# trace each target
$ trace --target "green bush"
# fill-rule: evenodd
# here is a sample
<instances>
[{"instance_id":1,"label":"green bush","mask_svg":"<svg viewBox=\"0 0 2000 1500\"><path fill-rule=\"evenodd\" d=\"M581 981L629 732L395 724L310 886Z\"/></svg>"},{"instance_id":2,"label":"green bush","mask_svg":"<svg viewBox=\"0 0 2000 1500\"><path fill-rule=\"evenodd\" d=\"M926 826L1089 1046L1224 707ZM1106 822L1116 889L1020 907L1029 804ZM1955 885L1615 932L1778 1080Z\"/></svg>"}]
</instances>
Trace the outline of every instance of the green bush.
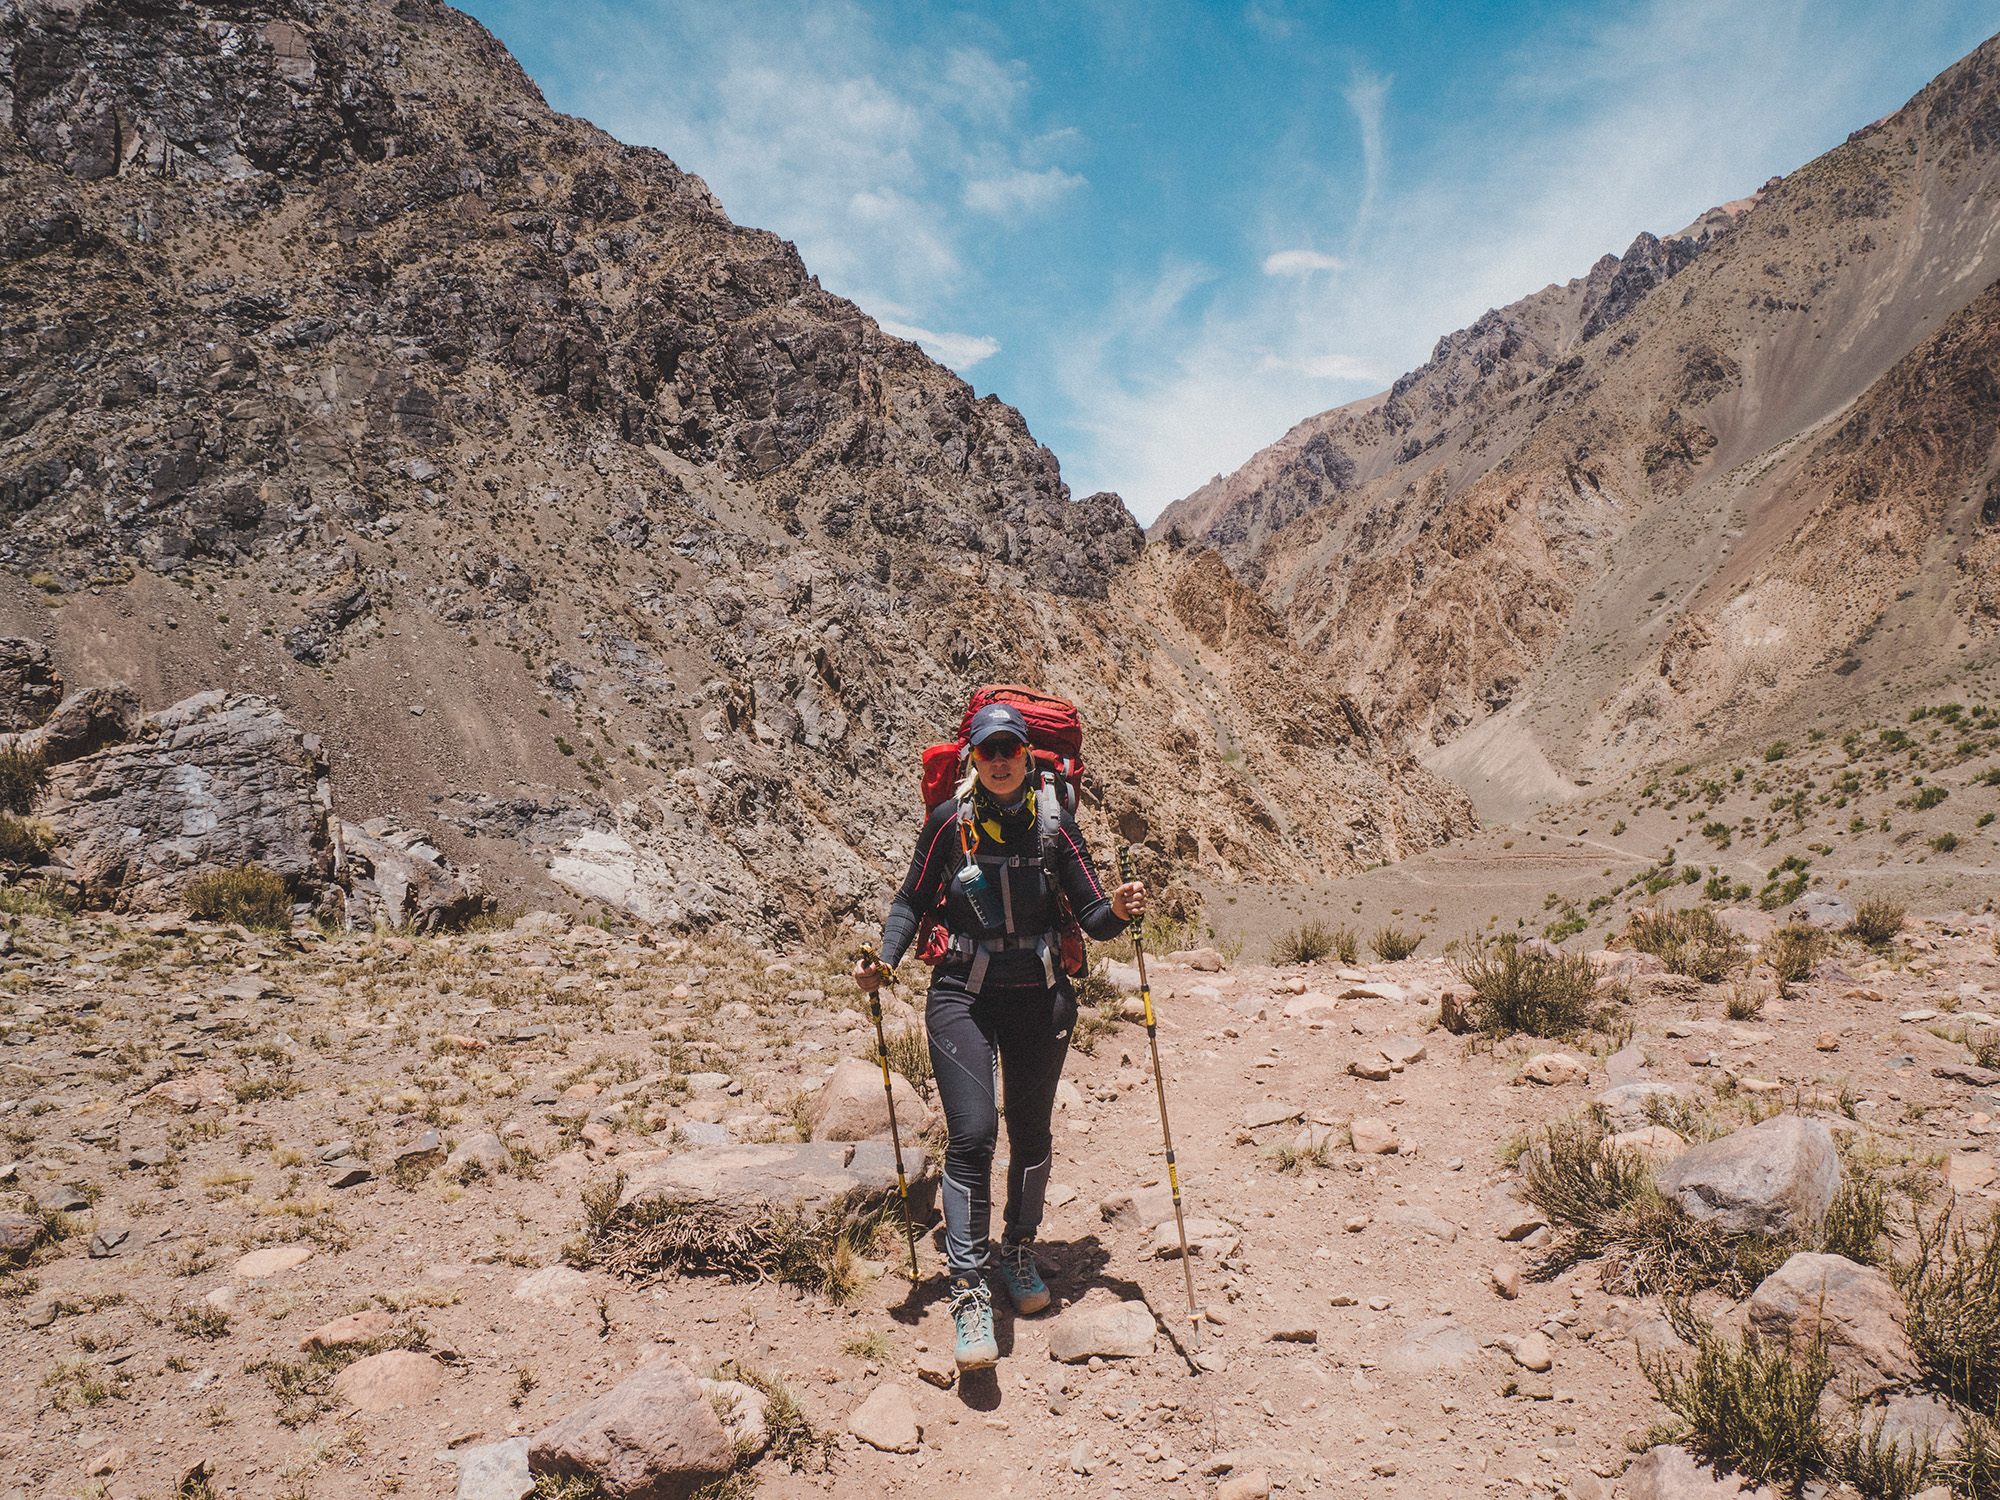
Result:
<instances>
[{"instance_id":1,"label":"green bush","mask_svg":"<svg viewBox=\"0 0 2000 1500\"><path fill-rule=\"evenodd\" d=\"M1929 841L1933 851L1940 853L1949 853L1955 850L1959 841L1957 835L1948 831L1935 837Z\"/></svg>"},{"instance_id":2,"label":"green bush","mask_svg":"<svg viewBox=\"0 0 2000 1500\"><path fill-rule=\"evenodd\" d=\"M1377 930L1370 941L1371 950L1384 962L1396 962L1410 957L1417 949L1423 940L1421 934L1411 935L1396 927L1386 926Z\"/></svg>"},{"instance_id":3,"label":"green bush","mask_svg":"<svg viewBox=\"0 0 2000 1500\"><path fill-rule=\"evenodd\" d=\"M19 815L30 813L47 783L49 771L45 755L39 750L26 750L16 747L0 748L0 809Z\"/></svg>"},{"instance_id":4,"label":"green bush","mask_svg":"<svg viewBox=\"0 0 2000 1500\"><path fill-rule=\"evenodd\" d=\"M1949 794L1945 788L1932 785L1924 787L1917 792L1912 804L1915 810L1924 811L1934 808L1946 800Z\"/></svg>"},{"instance_id":5,"label":"green bush","mask_svg":"<svg viewBox=\"0 0 2000 1500\"><path fill-rule=\"evenodd\" d=\"M1582 954L1559 954L1553 957L1534 951L1526 951L1509 935L1490 945L1482 941L1462 948L1453 963L1454 972L1474 991L1473 1019L1483 1032L1497 1037L1522 1032L1541 1037L1567 1037L1590 1026L1596 1011L1595 972Z\"/></svg>"},{"instance_id":6,"label":"green bush","mask_svg":"<svg viewBox=\"0 0 2000 1500\"><path fill-rule=\"evenodd\" d=\"M1687 1425L1686 1447L1717 1465L1740 1472L1755 1484L1773 1481L1799 1483L1822 1468L1829 1455L1820 1424L1819 1398L1834 1374L1822 1342L1816 1341L1801 1360L1782 1347L1766 1353L1756 1342L1737 1343L1703 1327L1698 1330L1692 1367L1669 1355L1641 1359L1641 1367L1663 1403Z\"/></svg>"},{"instance_id":7,"label":"green bush","mask_svg":"<svg viewBox=\"0 0 2000 1500\"><path fill-rule=\"evenodd\" d=\"M43 864L55 841L51 832L38 820L26 820L9 813L0 813L0 862L37 866Z\"/></svg>"},{"instance_id":8,"label":"green bush","mask_svg":"<svg viewBox=\"0 0 2000 1500\"><path fill-rule=\"evenodd\" d=\"M1273 942L1270 961L1277 966L1300 965L1324 959L1333 953L1335 946L1334 933L1323 924L1315 922L1301 925L1279 935Z\"/></svg>"},{"instance_id":9,"label":"green bush","mask_svg":"<svg viewBox=\"0 0 2000 1500\"><path fill-rule=\"evenodd\" d=\"M237 923L250 929L283 930L290 926L290 893L283 877L256 865L247 864L236 868L213 871L190 880L184 892L190 914L200 920Z\"/></svg>"}]
</instances>

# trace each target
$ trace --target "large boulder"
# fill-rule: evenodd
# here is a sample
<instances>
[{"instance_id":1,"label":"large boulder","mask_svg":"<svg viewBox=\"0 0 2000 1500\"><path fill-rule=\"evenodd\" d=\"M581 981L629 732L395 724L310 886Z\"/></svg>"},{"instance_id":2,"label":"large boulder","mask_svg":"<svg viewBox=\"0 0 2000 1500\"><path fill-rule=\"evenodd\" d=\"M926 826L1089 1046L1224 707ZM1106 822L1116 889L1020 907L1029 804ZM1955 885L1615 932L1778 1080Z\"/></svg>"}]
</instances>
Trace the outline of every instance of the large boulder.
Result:
<instances>
[{"instance_id":1,"label":"large boulder","mask_svg":"<svg viewBox=\"0 0 2000 1500\"><path fill-rule=\"evenodd\" d=\"M63 697L63 679L52 664L48 646L21 638L0 638L0 731L15 732L32 729L46 722Z\"/></svg>"},{"instance_id":2,"label":"large boulder","mask_svg":"<svg viewBox=\"0 0 2000 1500\"><path fill-rule=\"evenodd\" d=\"M836 1064L810 1105L809 1116L813 1141L845 1142L889 1137L890 1111L880 1063L847 1056ZM899 1073L890 1072L895 1101L895 1121L904 1140L913 1139L925 1121L925 1105L913 1086Z\"/></svg>"},{"instance_id":3,"label":"large boulder","mask_svg":"<svg viewBox=\"0 0 2000 1500\"><path fill-rule=\"evenodd\" d=\"M63 702L39 727L10 738L9 744L40 751L51 766L70 762L110 745L122 744L139 732L143 718L137 693L121 682L89 689Z\"/></svg>"},{"instance_id":4,"label":"large boulder","mask_svg":"<svg viewBox=\"0 0 2000 1500\"><path fill-rule=\"evenodd\" d=\"M662 1360L635 1373L608 1392L584 1404L530 1439L527 1464L532 1475L594 1480L608 1500L685 1500L704 1486L728 1476L735 1460L729 1436L697 1378L684 1366Z\"/></svg>"},{"instance_id":5,"label":"large boulder","mask_svg":"<svg viewBox=\"0 0 2000 1500\"><path fill-rule=\"evenodd\" d=\"M1689 1150L1659 1173L1659 1190L1695 1220L1714 1220L1731 1233L1775 1235L1822 1218L1839 1188L1841 1171L1831 1134L1823 1122L1782 1115Z\"/></svg>"},{"instance_id":6,"label":"large boulder","mask_svg":"<svg viewBox=\"0 0 2000 1500\"><path fill-rule=\"evenodd\" d=\"M486 891L477 870L455 870L442 853L419 832L405 828L392 818L376 818L357 825L338 819L335 874L347 891L347 914L349 926L371 926L378 916L393 928L428 931L457 926L494 908L494 898Z\"/></svg>"},{"instance_id":7,"label":"large boulder","mask_svg":"<svg viewBox=\"0 0 2000 1500\"><path fill-rule=\"evenodd\" d=\"M1787 913L1788 921L1836 931L1843 929L1855 920L1855 910L1851 904L1830 892L1815 891L1807 893Z\"/></svg>"},{"instance_id":8,"label":"large boulder","mask_svg":"<svg viewBox=\"0 0 2000 1500\"><path fill-rule=\"evenodd\" d=\"M214 691L193 696L137 723L123 741L102 745L54 767L40 811L58 833L58 853L92 901L128 910L168 906L196 875L254 863L300 886L313 886L331 875L330 794L316 737L304 735L266 698ZM45 736L61 721L69 726L55 746L81 745L116 723L124 698L110 691L77 711L72 722L68 706L34 735Z\"/></svg>"},{"instance_id":9,"label":"large boulder","mask_svg":"<svg viewBox=\"0 0 2000 1500\"><path fill-rule=\"evenodd\" d=\"M1748 1304L1748 1322L1761 1342L1803 1357L1817 1337L1821 1340L1834 1368L1835 1385L1845 1396L1851 1387L1863 1397L1906 1383L1914 1372L1905 1329L1906 1307L1885 1274L1837 1255L1802 1252L1794 1255L1757 1287Z\"/></svg>"}]
</instances>

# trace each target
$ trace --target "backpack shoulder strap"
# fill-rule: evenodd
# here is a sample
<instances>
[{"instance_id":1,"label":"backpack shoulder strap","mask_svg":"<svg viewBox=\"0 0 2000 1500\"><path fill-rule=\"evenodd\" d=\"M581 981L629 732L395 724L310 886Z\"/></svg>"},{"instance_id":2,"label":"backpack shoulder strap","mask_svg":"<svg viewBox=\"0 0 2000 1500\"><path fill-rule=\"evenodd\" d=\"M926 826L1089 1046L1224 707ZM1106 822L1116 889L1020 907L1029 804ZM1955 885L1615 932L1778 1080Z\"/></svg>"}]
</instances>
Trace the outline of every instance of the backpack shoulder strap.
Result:
<instances>
[{"instance_id":1,"label":"backpack shoulder strap","mask_svg":"<svg viewBox=\"0 0 2000 1500\"><path fill-rule=\"evenodd\" d=\"M1057 839L1059 835L1062 809L1053 773L1045 771L1040 774L1036 798L1036 809L1039 851L1046 871L1051 868Z\"/></svg>"}]
</instances>

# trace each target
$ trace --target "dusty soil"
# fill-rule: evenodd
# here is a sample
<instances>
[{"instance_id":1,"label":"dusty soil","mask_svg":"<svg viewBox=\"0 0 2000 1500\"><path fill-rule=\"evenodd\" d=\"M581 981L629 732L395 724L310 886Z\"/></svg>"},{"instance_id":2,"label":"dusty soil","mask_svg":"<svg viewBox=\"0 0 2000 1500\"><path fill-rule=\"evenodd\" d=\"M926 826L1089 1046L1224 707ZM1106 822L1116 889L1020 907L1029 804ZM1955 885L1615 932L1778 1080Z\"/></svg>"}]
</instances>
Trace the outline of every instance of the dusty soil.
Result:
<instances>
[{"instance_id":1,"label":"dusty soil","mask_svg":"<svg viewBox=\"0 0 2000 1500\"><path fill-rule=\"evenodd\" d=\"M910 1385L926 1435L919 1455L887 1456L844 1440L825 1473L758 1468L767 1495L1208 1493L1219 1474L1261 1467L1290 1488L1430 1494L1523 1483L1587 1496L1659 1415L1629 1336L1661 1338L1656 1305L1607 1297L1591 1265L1502 1301L1489 1282L1495 1261L1533 1259L1494 1237L1515 1180L1504 1147L1604 1087L1604 1061L1580 1047L1591 1081L1547 1090L1515 1083L1528 1038L1485 1049L1426 1027L1451 976L1441 962L1208 973L1154 961L1161 1044L1191 1214L1226 1221L1242 1243L1226 1262L1194 1261L1208 1373L1184 1359L1182 1272L1097 1205L1161 1175L1160 1141L1141 1028L1118 1026L1070 1063L1044 1257L1061 1300L1101 1287L1147 1298L1167 1330L1155 1355L1094 1370L1051 1363L1044 1319L1001 1318L1001 1368L946 1392L918 1382L913 1359L950 1346L932 1245L916 1288L886 1268L844 1309L778 1285L683 1277L644 1287L588 1270L579 1286L533 1294L582 1224L581 1191L691 1117L719 1117L741 1136L789 1134L799 1091L870 1041L827 961L733 948L681 949L534 917L519 930L418 941L263 939L190 922L183 933L26 913L13 919L0 1121L9 1139L8 1191L25 1205L67 1187L91 1201L5 1283L11 1373L0 1387L0 1493L165 1496L202 1461L219 1495L451 1495L454 1447L537 1429L650 1358L742 1362L792 1383L814 1423L831 1432L881 1379ZM1959 917L1914 929L1887 960L1847 954L1854 978L1816 982L1751 1024L1718 1023L1722 990L1673 981L1642 983L1627 1015L1653 1077L1700 1083L1730 1075L1782 1085L1782 1093L1714 1096L1717 1118L1851 1086L1860 1133L1886 1157L1958 1156L1961 1186L1992 1177L1978 1098L1929 1074L1962 1048L1899 1015L2000 1006L2000 969L1989 921ZM436 1393L372 1414L340 1401L300 1340L331 1318L370 1307L393 1315L391 1342L431 1350L441 1362ZM427 1164L398 1172L393 1159L434 1127L447 1146L489 1124L510 1138L516 1170L460 1186ZM1401 1137L1401 1154L1363 1158L1339 1148L1287 1175L1273 1152L1312 1121L1337 1132L1356 1116L1380 1117ZM1430 1055L1384 1084L1344 1074L1358 1047L1403 1035L1424 1037ZM1540 1326L1556 1341L1556 1368L1539 1384L1489 1341ZM374 1168L373 1181L335 1190L318 1156L342 1137ZM251 1280L238 1257L287 1243L312 1253L297 1267ZM184 1082L212 1100L184 1110L160 1082ZM683 1091L703 1071L729 1074L728 1091ZM1438 1355L1437 1333L1456 1327L1474 1347ZM1320 998L1311 1018L1285 1018L1298 990ZM91 1254L128 1228L120 1254Z\"/></svg>"}]
</instances>

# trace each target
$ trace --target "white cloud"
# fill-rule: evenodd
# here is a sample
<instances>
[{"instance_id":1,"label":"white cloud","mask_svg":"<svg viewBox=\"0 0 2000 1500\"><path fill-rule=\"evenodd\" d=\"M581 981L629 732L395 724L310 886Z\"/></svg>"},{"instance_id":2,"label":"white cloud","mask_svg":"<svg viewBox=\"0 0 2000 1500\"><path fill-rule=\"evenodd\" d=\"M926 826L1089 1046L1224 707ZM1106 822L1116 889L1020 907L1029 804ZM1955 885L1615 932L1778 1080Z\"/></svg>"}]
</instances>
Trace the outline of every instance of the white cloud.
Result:
<instances>
[{"instance_id":1,"label":"white cloud","mask_svg":"<svg viewBox=\"0 0 2000 1500\"><path fill-rule=\"evenodd\" d=\"M877 322L882 329L895 337L917 343L934 358L961 374L1000 351L1002 345L992 337L950 332L936 332L920 327L878 317Z\"/></svg>"},{"instance_id":2,"label":"white cloud","mask_svg":"<svg viewBox=\"0 0 2000 1500\"><path fill-rule=\"evenodd\" d=\"M1039 172L1018 169L998 177L969 181L964 188L963 200L968 208L997 217L1005 217L1036 212L1047 207L1064 195L1085 185L1085 177L1053 167Z\"/></svg>"},{"instance_id":3,"label":"white cloud","mask_svg":"<svg viewBox=\"0 0 2000 1500\"><path fill-rule=\"evenodd\" d=\"M1262 264L1263 273L1268 276L1303 276L1318 272L1332 272L1344 269L1346 262L1337 257L1306 249L1294 249L1276 252L1266 257Z\"/></svg>"},{"instance_id":4,"label":"white cloud","mask_svg":"<svg viewBox=\"0 0 2000 1500\"><path fill-rule=\"evenodd\" d=\"M1266 368L1291 371L1319 380L1357 381L1378 386L1386 385L1395 377L1373 361L1341 353L1331 353L1288 359L1271 358L1266 363Z\"/></svg>"}]
</instances>

